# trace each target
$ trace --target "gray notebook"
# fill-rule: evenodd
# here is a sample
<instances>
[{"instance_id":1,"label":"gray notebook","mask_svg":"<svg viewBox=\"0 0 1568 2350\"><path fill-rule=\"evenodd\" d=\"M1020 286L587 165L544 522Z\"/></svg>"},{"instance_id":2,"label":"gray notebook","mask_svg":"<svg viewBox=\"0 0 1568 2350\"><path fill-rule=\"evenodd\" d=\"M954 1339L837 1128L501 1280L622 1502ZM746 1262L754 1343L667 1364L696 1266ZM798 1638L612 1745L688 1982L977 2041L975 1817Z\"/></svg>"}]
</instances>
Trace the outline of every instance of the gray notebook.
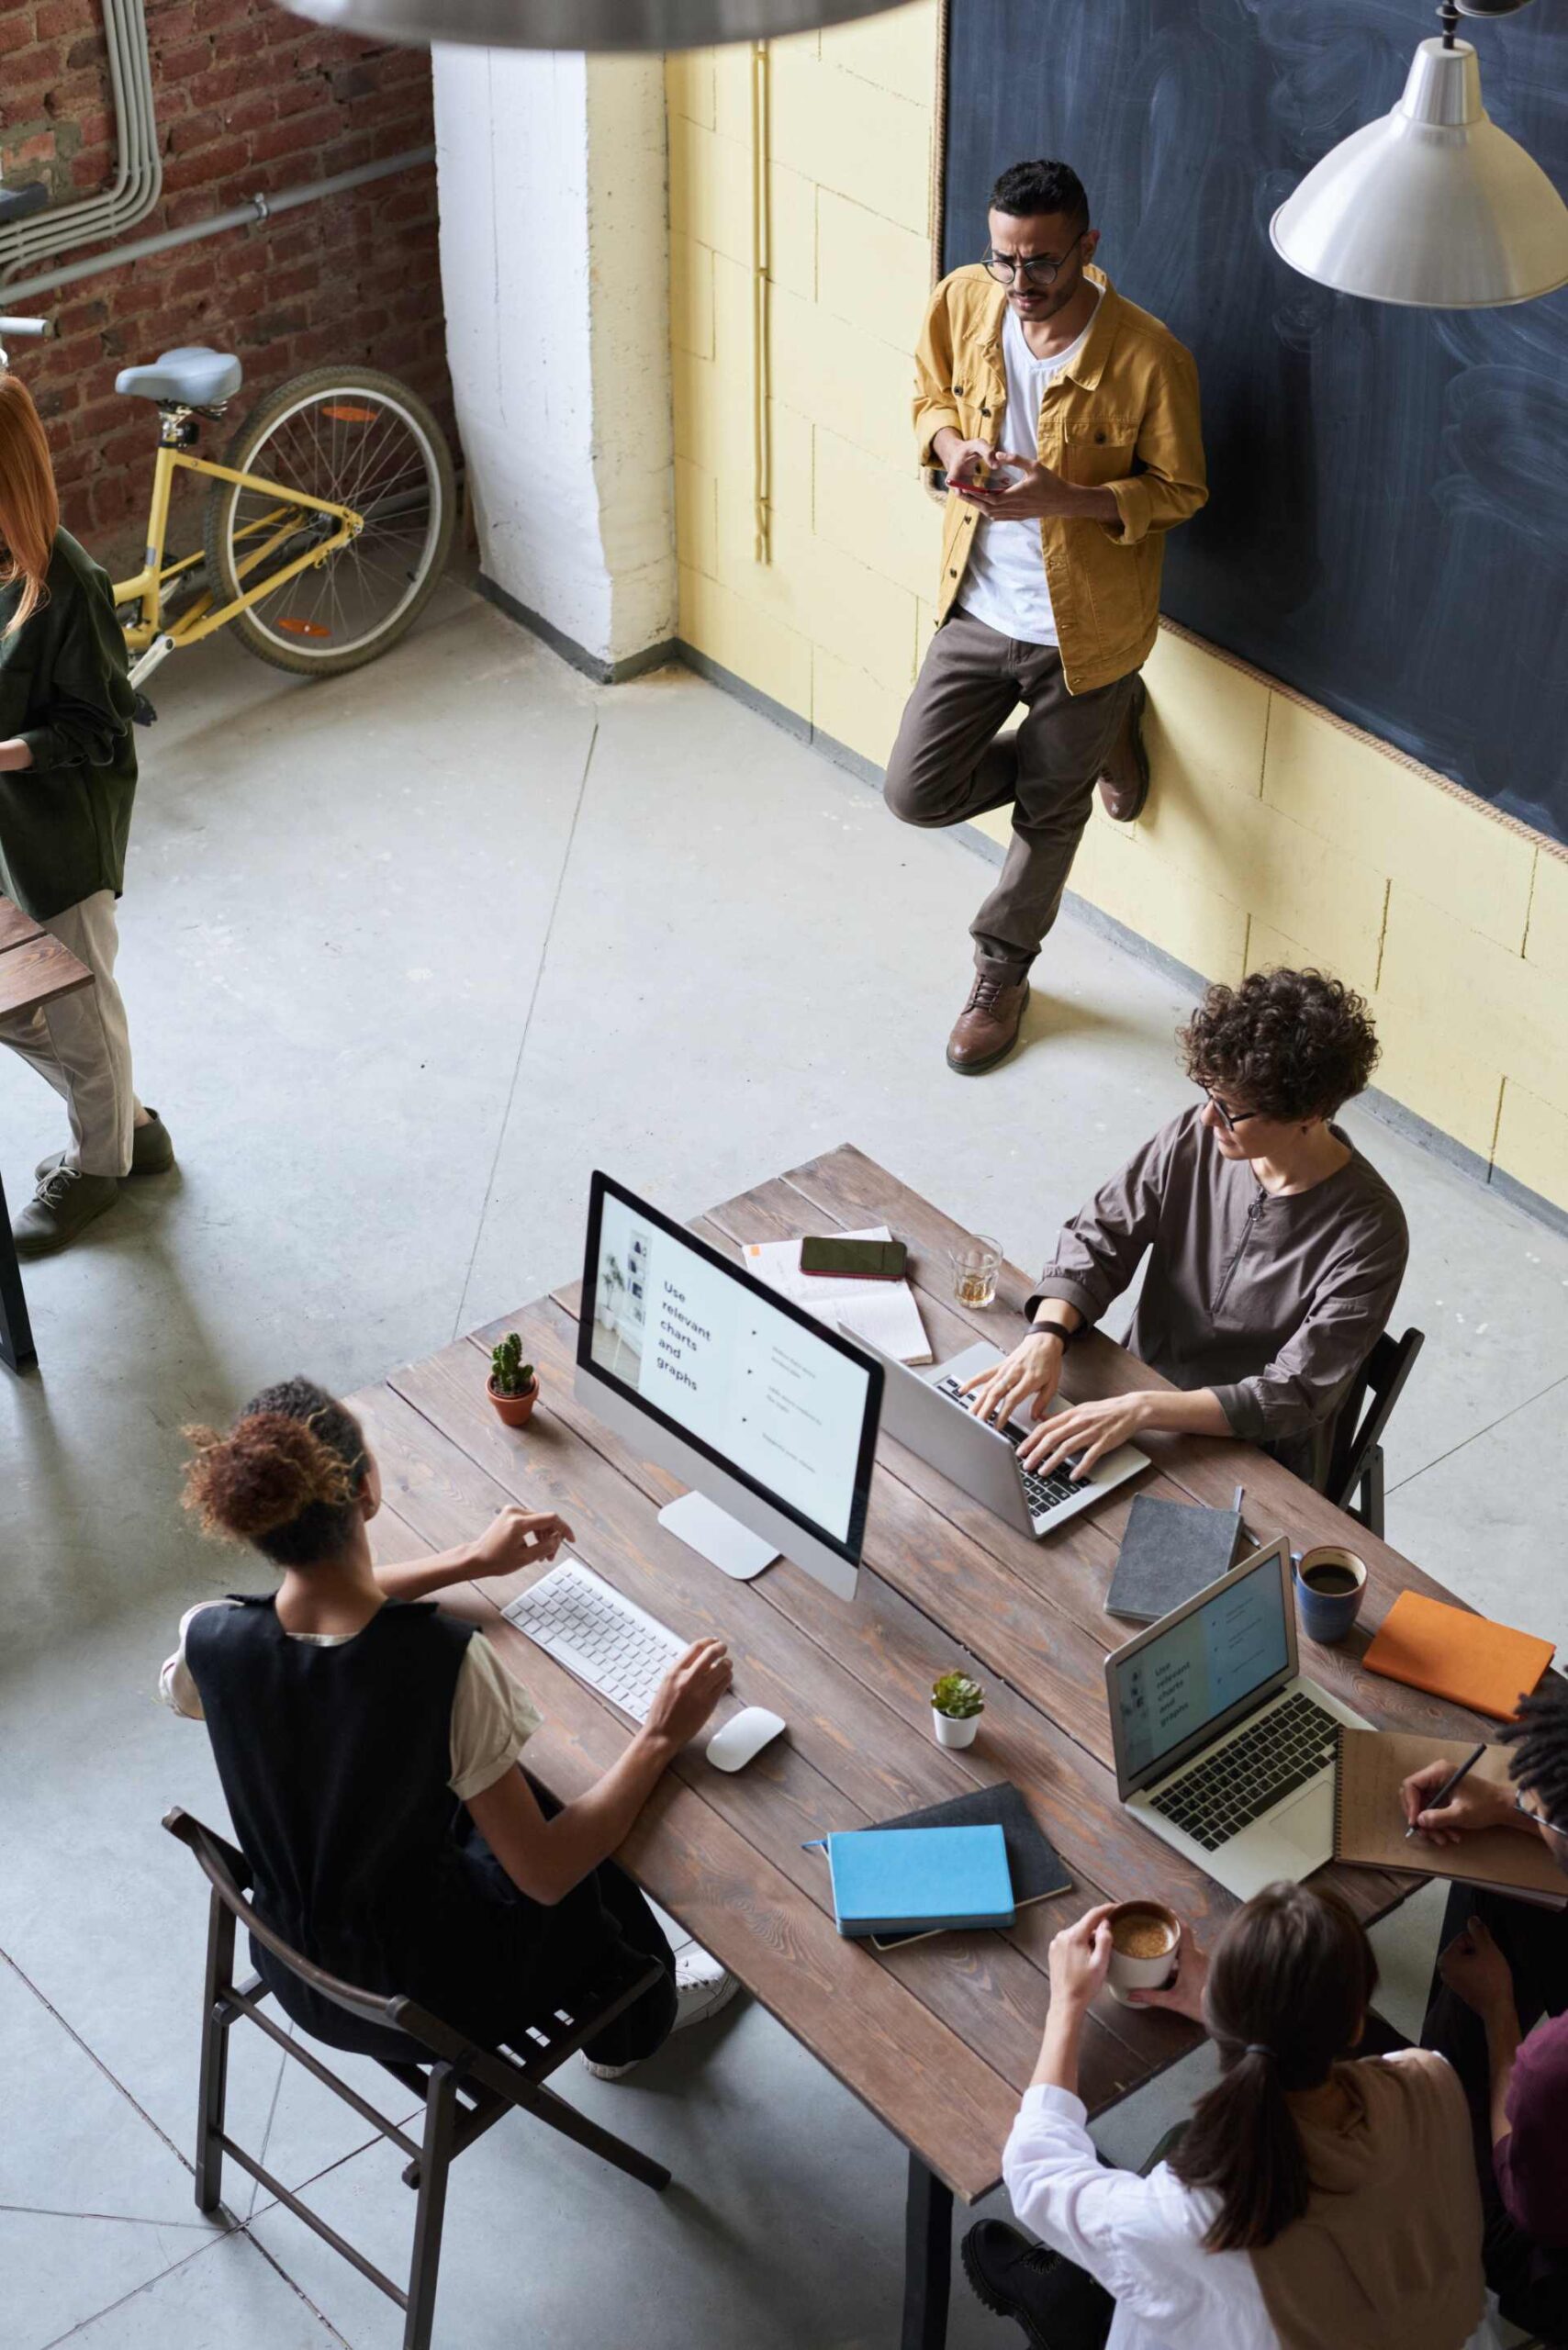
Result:
<instances>
[{"instance_id":1,"label":"gray notebook","mask_svg":"<svg viewBox=\"0 0 1568 2350\"><path fill-rule=\"evenodd\" d=\"M1107 1613L1138 1623L1152 1623L1227 1572L1244 1552L1247 1543L1239 1509L1182 1504L1139 1494L1132 1501L1127 1526L1105 1601Z\"/></svg>"}]
</instances>

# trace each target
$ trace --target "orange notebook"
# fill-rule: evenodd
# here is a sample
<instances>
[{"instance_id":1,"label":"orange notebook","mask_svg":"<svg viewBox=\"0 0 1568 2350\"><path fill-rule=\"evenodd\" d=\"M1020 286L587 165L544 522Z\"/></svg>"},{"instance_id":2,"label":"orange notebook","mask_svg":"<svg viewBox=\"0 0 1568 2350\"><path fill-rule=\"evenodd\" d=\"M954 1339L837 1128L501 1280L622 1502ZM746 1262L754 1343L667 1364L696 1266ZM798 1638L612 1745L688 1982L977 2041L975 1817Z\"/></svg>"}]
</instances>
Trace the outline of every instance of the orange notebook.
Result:
<instances>
[{"instance_id":1,"label":"orange notebook","mask_svg":"<svg viewBox=\"0 0 1568 2350\"><path fill-rule=\"evenodd\" d=\"M1369 1647L1363 1661L1365 1668L1501 1720L1513 1720L1520 1696L1533 1689L1553 1657L1553 1643L1409 1591L1400 1594Z\"/></svg>"}]
</instances>

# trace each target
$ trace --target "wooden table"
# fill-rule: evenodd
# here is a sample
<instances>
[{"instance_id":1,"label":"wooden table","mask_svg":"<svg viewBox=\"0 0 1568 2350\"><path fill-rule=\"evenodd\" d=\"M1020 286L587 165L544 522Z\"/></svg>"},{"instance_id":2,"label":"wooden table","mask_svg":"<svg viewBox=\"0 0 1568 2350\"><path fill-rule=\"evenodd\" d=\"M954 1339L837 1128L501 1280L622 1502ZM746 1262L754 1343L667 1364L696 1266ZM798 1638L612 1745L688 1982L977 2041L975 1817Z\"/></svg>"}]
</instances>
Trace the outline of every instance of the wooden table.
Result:
<instances>
[{"instance_id":1,"label":"wooden table","mask_svg":"<svg viewBox=\"0 0 1568 2350\"><path fill-rule=\"evenodd\" d=\"M1103 1673L1104 1653L1127 1635L1101 1606L1131 1500L1124 1490L1037 1544L1014 1532L891 1440L879 1444L857 1600L843 1604L786 1561L749 1584L730 1582L655 1524L655 1511L680 1490L572 1400L577 1288L541 1299L353 1399L382 1466L386 1506L373 1527L381 1556L408 1556L471 1538L510 1500L566 1515L583 1561L679 1632L729 1641L739 1695L785 1715L790 1731L738 1776L721 1776L693 1751L667 1774L619 1856L642 1885L902 2139L909 2154L903 2350L937 2350L945 2339L953 2194L971 2201L999 2184L1001 2150L1034 2065L1048 1998L1047 1947L1058 1929L1102 1899L1156 1895L1208 1934L1236 1905L1220 1886L1122 1811L1116 1794ZM1010 1932L940 1937L884 1956L836 1934L822 1856L800 1849L806 1838L877 1820L1004 1776L1016 1782L1076 1879L1072 1891L1023 1911ZM1135 1489L1224 1505L1245 1482L1248 1523L1260 1539L1348 1543L1371 1571L1361 1626L1341 1648L1303 1647L1305 1666L1374 1722L1449 1736L1488 1733L1480 1718L1360 1670L1369 1635L1401 1588L1450 1595L1249 1444L1155 1436L1139 1438L1157 1461ZM945 1251L960 1227L848 1145L721 1206L691 1227L731 1256L741 1243L885 1222L911 1248L911 1274L938 1360L982 1336L1005 1348L1018 1337L1030 1281L1004 1267L996 1306L979 1313L954 1305ZM529 1767L563 1800L582 1791L624 1746L622 1719L499 1616L531 1577L449 1593L536 1695L547 1725L529 1745ZM1185 2053L1199 2035L1181 2020L1100 2001L1083 2040L1082 2093L1092 2113L1130 2093ZM484 1395L487 1347L514 1326L541 1371L542 1402L526 1432L502 1428ZM988 1687L980 1740L963 1752L937 1748L929 1732L928 1691L938 1671L974 1659ZM1062 1385L1070 1396L1123 1391L1153 1376L1098 1334L1068 1351ZM1367 1920L1413 1892L1417 1879L1338 1867L1328 1872Z\"/></svg>"},{"instance_id":2,"label":"wooden table","mask_svg":"<svg viewBox=\"0 0 1568 2350\"><path fill-rule=\"evenodd\" d=\"M7 899L0 895L0 1017L28 1014L48 1003L94 984L92 972L36 922ZM0 1360L15 1373L36 1365L37 1360L3 1186L0 1182Z\"/></svg>"}]
</instances>

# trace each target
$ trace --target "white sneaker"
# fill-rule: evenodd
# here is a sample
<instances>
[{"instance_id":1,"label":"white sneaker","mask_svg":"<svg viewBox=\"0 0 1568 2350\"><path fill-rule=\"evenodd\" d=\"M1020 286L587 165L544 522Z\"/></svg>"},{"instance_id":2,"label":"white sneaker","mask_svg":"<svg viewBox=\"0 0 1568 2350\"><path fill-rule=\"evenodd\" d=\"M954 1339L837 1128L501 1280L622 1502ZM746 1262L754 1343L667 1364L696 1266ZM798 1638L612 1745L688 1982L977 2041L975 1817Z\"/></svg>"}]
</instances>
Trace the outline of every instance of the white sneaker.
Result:
<instances>
[{"instance_id":1,"label":"white sneaker","mask_svg":"<svg viewBox=\"0 0 1568 2350\"><path fill-rule=\"evenodd\" d=\"M678 2031L705 2021L723 2010L741 1988L738 1979L723 1968L721 1963L693 1942L678 1954L676 1964L678 2013L672 2031Z\"/></svg>"},{"instance_id":2,"label":"white sneaker","mask_svg":"<svg viewBox=\"0 0 1568 2350\"><path fill-rule=\"evenodd\" d=\"M738 1980L710 1954L692 1942L676 1956L677 2014L671 2032L678 2032L713 2018L731 2002L741 1987ZM580 2060L588 2072L598 2079L619 2080L638 2069L641 2059L619 2065L597 2063L582 2053Z\"/></svg>"}]
</instances>

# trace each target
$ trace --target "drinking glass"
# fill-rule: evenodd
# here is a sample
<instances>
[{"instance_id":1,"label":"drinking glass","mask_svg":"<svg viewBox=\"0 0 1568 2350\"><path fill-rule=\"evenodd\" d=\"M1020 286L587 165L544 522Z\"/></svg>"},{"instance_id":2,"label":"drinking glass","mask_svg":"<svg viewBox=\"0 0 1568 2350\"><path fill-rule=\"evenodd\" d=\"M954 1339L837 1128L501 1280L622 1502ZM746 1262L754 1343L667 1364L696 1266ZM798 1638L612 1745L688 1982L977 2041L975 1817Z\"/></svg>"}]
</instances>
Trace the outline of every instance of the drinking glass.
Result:
<instances>
[{"instance_id":1,"label":"drinking glass","mask_svg":"<svg viewBox=\"0 0 1568 2350\"><path fill-rule=\"evenodd\" d=\"M958 1304L971 1308L986 1308L995 1300L997 1278L1002 1260L1002 1248L994 1239L982 1236L972 1236L952 1248L949 1253L953 1274L953 1293Z\"/></svg>"}]
</instances>

